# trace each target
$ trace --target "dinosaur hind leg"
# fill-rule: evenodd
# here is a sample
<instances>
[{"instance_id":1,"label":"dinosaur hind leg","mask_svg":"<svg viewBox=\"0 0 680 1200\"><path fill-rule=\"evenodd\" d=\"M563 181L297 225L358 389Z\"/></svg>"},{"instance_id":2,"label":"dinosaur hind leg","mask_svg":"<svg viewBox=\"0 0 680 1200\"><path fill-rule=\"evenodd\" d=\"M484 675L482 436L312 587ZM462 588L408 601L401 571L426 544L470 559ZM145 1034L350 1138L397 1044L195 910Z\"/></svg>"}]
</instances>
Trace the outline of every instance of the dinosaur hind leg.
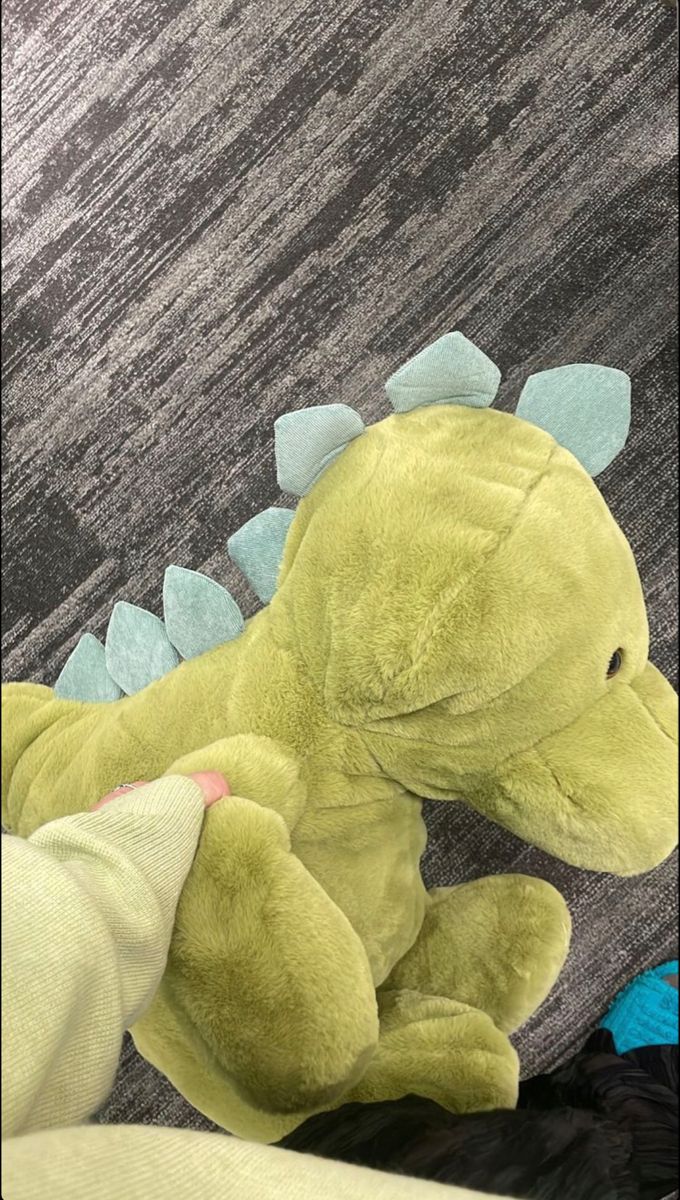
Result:
<instances>
[{"instance_id":1,"label":"dinosaur hind leg","mask_svg":"<svg viewBox=\"0 0 680 1200\"><path fill-rule=\"evenodd\" d=\"M535 1010L550 990L567 955L570 927L569 913L560 894L541 880L520 876L494 876L457 887L431 891L422 928L414 944L378 991L380 1018L379 1046L363 1077L347 1099L367 1102L418 1093L455 1112L477 1111L516 1105L519 1062L507 1036Z\"/></svg>"},{"instance_id":2,"label":"dinosaur hind leg","mask_svg":"<svg viewBox=\"0 0 680 1200\"><path fill-rule=\"evenodd\" d=\"M566 902L552 886L537 878L519 875L495 875L451 888L434 889L430 894L424 922L416 942L394 969L384 986L388 989L398 988L415 989L436 996L448 997L487 1013L499 1029L509 1033L518 1028L543 1002L557 979L568 952L571 924Z\"/></svg>"}]
</instances>

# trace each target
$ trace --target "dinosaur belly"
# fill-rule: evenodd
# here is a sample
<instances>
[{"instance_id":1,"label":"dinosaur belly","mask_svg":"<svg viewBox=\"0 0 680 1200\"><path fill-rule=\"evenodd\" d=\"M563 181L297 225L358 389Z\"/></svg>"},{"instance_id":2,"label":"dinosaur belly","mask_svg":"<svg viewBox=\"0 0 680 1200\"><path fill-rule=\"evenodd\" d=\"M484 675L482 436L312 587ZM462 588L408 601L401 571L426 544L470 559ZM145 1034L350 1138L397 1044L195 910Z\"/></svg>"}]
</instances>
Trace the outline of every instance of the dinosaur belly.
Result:
<instances>
[{"instance_id":1,"label":"dinosaur belly","mask_svg":"<svg viewBox=\"0 0 680 1200\"><path fill-rule=\"evenodd\" d=\"M416 939L424 917L426 893L419 871L419 861L425 847L426 833L418 801L411 796L399 795L365 806L309 810L297 826L292 837L293 849L305 866L347 917L363 943L371 966L375 987L379 986Z\"/></svg>"}]
</instances>

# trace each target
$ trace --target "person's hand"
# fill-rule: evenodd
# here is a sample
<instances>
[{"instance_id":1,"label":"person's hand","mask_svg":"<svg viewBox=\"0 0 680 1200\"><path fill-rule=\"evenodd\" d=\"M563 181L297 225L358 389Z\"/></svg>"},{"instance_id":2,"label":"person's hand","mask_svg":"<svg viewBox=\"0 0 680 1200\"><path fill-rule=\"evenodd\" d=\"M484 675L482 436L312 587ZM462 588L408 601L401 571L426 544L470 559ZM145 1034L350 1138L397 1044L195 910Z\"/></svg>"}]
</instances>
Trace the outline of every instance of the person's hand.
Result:
<instances>
[{"instance_id":1,"label":"person's hand","mask_svg":"<svg viewBox=\"0 0 680 1200\"><path fill-rule=\"evenodd\" d=\"M228 782L220 772L212 771L191 773L189 777L197 783L201 789L204 799L204 805L206 809L223 797L231 794ZM108 793L96 803L92 807L91 811L95 811L138 788L143 787L149 781L137 781L133 783L120 785Z\"/></svg>"}]
</instances>

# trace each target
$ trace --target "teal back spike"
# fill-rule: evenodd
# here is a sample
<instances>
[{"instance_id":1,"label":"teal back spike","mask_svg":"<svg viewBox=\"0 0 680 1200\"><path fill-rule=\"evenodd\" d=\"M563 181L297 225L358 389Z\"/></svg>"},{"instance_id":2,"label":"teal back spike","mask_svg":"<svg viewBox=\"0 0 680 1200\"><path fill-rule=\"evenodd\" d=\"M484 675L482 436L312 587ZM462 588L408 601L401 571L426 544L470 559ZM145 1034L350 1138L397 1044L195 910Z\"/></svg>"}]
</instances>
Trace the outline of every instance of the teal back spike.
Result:
<instances>
[{"instance_id":1,"label":"teal back spike","mask_svg":"<svg viewBox=\"0 0 680 1200\"><path fill-rule=\"evenodd\" d=\"M343 404L332 404L299 410L285 414L278 418L274 426L277 479L283 492L303 497L310 489L323 472L351 441L362 433L365 427L361 418L353 409Z\"/></svg>"},{"instance_id":2,"label":"teal back spike","mask_svg":"<svg viewBox=\"0 0 680 1200\"><path fill-rule=\"evenodd\" d=\"M179 656L169 640L163 623L159 618L143 609L125 602L118 602L114 607L109 623L106 639L106 664L109 673L126 694L130 695L139 691L177 666L179 662Z\"/></svg>"},{"instance_id":3,"label":"teal back spike","mask_svg":"<svg viewBox=\"0 0 680 1200\"><path fill-rule=\"evenodd\" d=\"M244 622L239 606L228 591L210 578L198 572L172 565L165 570L163 597L165 627L169 640L184 659L196 657L220 644L233 639L243 630Z\"/></svg>"},{"instance_id":4,"label":"teal back spike","mask_svg":"<svg viewBox=\"0 0 680 1200\"><path fill-rule=\"evenodd\" d=\"M251 519L228 539L228 554L246 577L262 603L268 603L275 593L279 569L288 532L295 515L294 511L286 508L272 507L261 512Z\"/></svg>"},{"instance_id":5,"label":"teal back spike","mask_svg":"<svg viewBox=\"0 0 680 1200\"><path fill-rule=\"evenodd\" d=\"M446 334L417 354L392 375L385 385L389 400L396 412L406 412L422 406L437 404L448 404L478 407L486 407L492 403L499 386L501 375L499 368L477 347L459 331Z\"/></svg>"},{"instance_id":6,"label":"teal back spike","mask_svg":"<svg viewBox=\"0 0 680 1200\"><path fill-rule=\"evenodd\" d=\"M119 699L124 693L108 672L104 645L92 634L84 633L67 660L54 686L54 694L61 699L88 702L111 702Z\"/></svg>"},{"instance_id":7,"label":"teal back spike","mask_svg":"<svg viewBox=\"0 0 680 1200\"><path fill-rule=\"evenodd\" d=\"M572 364L536 373L528 378L521 393L515 415L549 432L560 445L569 450L591 476L596 476L610 464L626 443L631 417L631 381L625 373L615 368L594 364Z\"/></svg>"}]
</instances>

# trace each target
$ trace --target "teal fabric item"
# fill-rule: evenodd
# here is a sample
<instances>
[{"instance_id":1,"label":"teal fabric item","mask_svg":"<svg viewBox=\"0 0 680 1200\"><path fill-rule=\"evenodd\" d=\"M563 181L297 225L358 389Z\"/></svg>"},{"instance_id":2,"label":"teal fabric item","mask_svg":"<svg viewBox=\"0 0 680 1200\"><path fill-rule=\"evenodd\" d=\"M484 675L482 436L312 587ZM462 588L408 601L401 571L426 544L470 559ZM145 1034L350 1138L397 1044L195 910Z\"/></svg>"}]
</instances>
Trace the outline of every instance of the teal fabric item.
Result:
<instances>
[{"instance_id":1,"label":"teal fabric item","mask_svg":"<svg viewBox=\"0 0 680 1200\"><path fill-rule=\"evenodd\" d=\"M178 665L179 657L168 637L163 623L159 618L143 609L125 602L118 602L114 607L109 623L106 639L106 665L109 673L126 694L131 695L139 691Z\"/></svg>"},{"instance_id":2,"label":"teal fabric item","mask_svg":"<svg viewBox=\"0 0 680 1200\"><path fill-rule=\"evenodd\" d=\"M361 417L351 408L343 404L330 404L287 413L277 419L274 426L277 479L282 490L292 495L304 496L323 472L342 451L348 443L363 432L365 427Z\"/></svg>"},{"instance_id":3,"label":"teal fabric item","mask_svg":"<svg viewBox=\"0 0 680 1200\"><path fill-rule=\"evenodd\" d=\"M645 972L638 976L619 993L599 1025L612 1033L616 1050L620 1054L646 1046L678 1044L678 990L666 981L665 976L678 975L678 960L673 960Z\"/></svg>"},{"instance_id":4,"label":"teal fabric item","mask_svg":"<svg viewBox=\"0 0 680 1200\"><path fill-rule=\"evenodd\" d=\"M624 446L629 432L631 413L631 382L626 374L614 368L591 364L572 364L540 372L529 377L520 395L516 415L550 433L558 443L572 453L591 476L596 476L608 466Z\"/></svg>"},{"instance_id":5,"label":"teal fabric item","mask_svg":"<svg viewBox=\"0 0 680 1200\"><path fill-rule=\"evenodd\" d=\"M170 642L184 659L196 657L217 646L238 636L244 626L243 616L236 602L228 591L216 582L203 574L171 564L165 571L163 597L165 629Z\"/></svg>"},{"instance_id":6,"label":"teal fabric item","mask_svg":"<svg viewBox=\"0 0 680 1200\"><path fill-rule=\"evenodd\" d=\"M286 508L273 507L260 512L230 537L227 544L230 557L246 577L257 596L264 603L269 603L276 590L279 569L288 532L295 515L294 511Z\"/></svg>"},{"instance_id":7,"label":"teal fabric item","mask_svg":"<svg viewBox=\"0 0 680 1200\"><path fill-rule=\"evenodd\" d=\"M485 407L491 404L497 392L501 377L500 369L477 347L460 332L452 332L444 335L431 345L421 351L390 377L385 386L390 401L395 412L407 412L418 407L436 404L455 404L474 407Z\"/></svg>"},{"instance_id":8,"label":"teal fabric item","mask_svg":"<svg viewBox=\"0 0 680 1200\"><path fill-rule=\"evenodd\" d=\"M105 647L93 634L87 633L82 636L66 662L54 686L54 694L61 699L88 702L110 702L121 698L123 692L107 671Z\"/></svg>"}]
</instances>

